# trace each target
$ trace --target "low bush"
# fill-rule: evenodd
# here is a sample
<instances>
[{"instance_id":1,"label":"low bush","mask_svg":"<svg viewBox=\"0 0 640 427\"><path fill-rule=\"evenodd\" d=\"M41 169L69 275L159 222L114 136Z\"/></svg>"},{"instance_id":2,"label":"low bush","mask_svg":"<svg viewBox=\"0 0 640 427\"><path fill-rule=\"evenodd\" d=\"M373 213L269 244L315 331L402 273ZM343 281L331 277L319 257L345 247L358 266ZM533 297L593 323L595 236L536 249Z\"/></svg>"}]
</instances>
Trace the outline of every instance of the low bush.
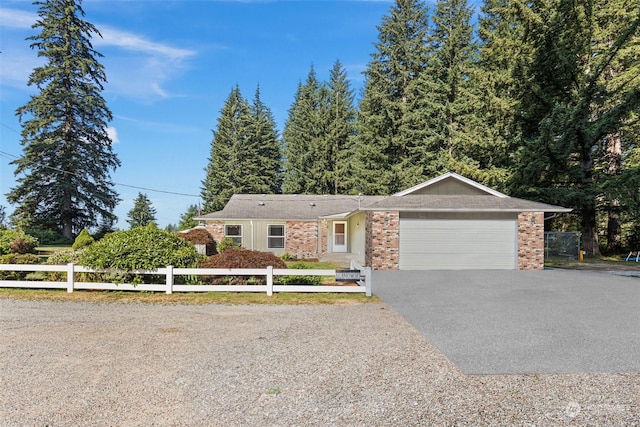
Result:
<instances>
[{"instance_id":1,"label":"low bush","mask_svg":"<svg viewBox=\"0 0 640 427\"><path fill-rule=\"evenodd\" d=\"M5 229L0 231L0 255L11 253L16 253L23 254L32 252L38 244L38 240L32 236L19 229Z\"/></svg>"},{"instance_id":2,"label":"low bush","mask_svg":"<svg viewBox=\"0 0 640 427\"><path fill-rule=\"evenodd\" d=\"M34 254L28 254L8 253L10 254L0 255L0 264L39 264L39 257ZM13 271L0 271L0 280L24 280L30 272Z\"/></svg>"},{"instance_id":3,"label":"low bush","mask_svg":"<svg viewBox=\"0 0 640 427\"><path fill-rule=\"evenodd\" d=\"M204 255L209 256L217 254L217 250L216 243L214 239L205 228L199 227L198 228L194 228L185 233L179 233L178 236L190 242L194 245L202 245L205 247L205 251Z\"/></svg>"},{"instance_id":4,"label":"low bush","mask_svg":"<svg viewBox=\"0 0 640 427\"><path fill-rule=\"evenodd\" d=\"M271 266L274 268L287 268L286 264L278 257L272 253L256 251L234 247L230 247L218 254L210 257L201 264L201 268L264 268ZM208 283L213 284L228 284L233 285L256 284L265 284L265 276L204 276L203 280Z\"/></svg>"},{"instance_id":5,"label":"low bush","mask_svg":"<svg viewBox=\"0 0 640 427\"><path fill-rule=\"evenodd\" d=\"M72 250L78 250L88 246L96 242L87 229L85 227L81 232L76 238L72 246Z\"/></svg>"},{"instance_id":6,"label":"low bush","mask_svg":"<svg viewBox=\"0 0 640 427\"><path fill-rule=\"evenodd\" d=\"M230 237L224 237L217 245L217 250L218 254L220 254L226 251L227 249L232 248L240 248L241 246L233 242L233 239Z\"/></svg>"},{"instance_id":7,"label":"low bush","mask_svg":"<svg viewBox=\"0 0 640 427\"><path fill-rule=\"evenodd\" d=\"M277 284L288 285L319 285L323 282L321 276L297 275L293 276L289 275L287 276L277 276L274 280ZM293 269L313 269L313 267L301 262L297 262L289 266L288 268Z\"/></svg>"}]
</instances>

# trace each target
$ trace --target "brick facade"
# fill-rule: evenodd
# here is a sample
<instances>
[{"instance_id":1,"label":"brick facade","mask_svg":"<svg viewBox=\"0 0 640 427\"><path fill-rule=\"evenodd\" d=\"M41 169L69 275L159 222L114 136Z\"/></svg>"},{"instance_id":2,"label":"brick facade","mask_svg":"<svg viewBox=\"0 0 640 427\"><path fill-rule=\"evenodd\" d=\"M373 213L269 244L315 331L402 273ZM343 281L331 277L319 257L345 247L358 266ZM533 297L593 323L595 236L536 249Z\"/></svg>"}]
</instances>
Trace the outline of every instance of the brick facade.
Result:
<instances>
[{"instance_id":1,"label":"brick facade","mask_svg":"<svg viewBox=\"0 0 640 427\"><path fill-rule=\"evenodd\" d=\"M544 213L540 212L521 212L518 216L518 270L540 270L544 268Z\"/></svg>"},{"instance_id":2,"label":"brick facade","mask_svg":"<svg viewBox=\"0 0 640 427\"><path fill-rule=\"evenodd\" d=\"M213 222L208 222L205 226L210 235L211 235L217 244L225 237L225 231L224 222L220 221L211 221Z\"/></svg>"},{"instance_id":3,"label":"brick facade","mask_svg":"<svg viewBox=\"0 0 640 427\"><path fill-rule=\"evenodd\" d=\"M328 239L329 229L328 220L324 219L320 221L320 253L323 254L327 254L328 248Z\"/></svg>"},{"instance_id":4,"label":"brick facade","mask_svg":"<svg viewBox=\"0 0 640 427\"><path fill-rule=\"evenodd\" d=\"M287 221L286 226L285 251L300 259L314 258L318 258L318 226L317 222L301 221Z\"/></svg>"},{"instance_id":5,"label":"brick facade","mask_svg":"<svg viewBox=\"0 0 640 427\"><path fill-rule=\"evenodd\" d=\"M366 214L365 239L365 264L375 270L399 270L399 212L395 211L368 211Z\"/></svg>"}]
</instances>

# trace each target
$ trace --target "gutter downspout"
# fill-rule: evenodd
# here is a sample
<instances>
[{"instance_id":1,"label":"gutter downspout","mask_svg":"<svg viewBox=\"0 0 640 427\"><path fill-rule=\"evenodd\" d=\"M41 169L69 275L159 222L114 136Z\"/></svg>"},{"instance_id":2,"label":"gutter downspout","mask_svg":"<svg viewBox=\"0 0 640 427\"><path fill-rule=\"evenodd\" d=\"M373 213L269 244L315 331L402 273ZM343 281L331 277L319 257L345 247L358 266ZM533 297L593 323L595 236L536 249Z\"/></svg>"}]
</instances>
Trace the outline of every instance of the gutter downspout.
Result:
<instances>
[{"instance_id":1,"label":"gutter downspout","mask_svg":"<svg viewBox=\"0 0 640 427\"><path fill-rule=\"evenodd\" d=\"M252 235L251 242L251 250L254 250L254 225L253 220L250 220L251 232L251 237Z\"/></svg>"}]
</instances>

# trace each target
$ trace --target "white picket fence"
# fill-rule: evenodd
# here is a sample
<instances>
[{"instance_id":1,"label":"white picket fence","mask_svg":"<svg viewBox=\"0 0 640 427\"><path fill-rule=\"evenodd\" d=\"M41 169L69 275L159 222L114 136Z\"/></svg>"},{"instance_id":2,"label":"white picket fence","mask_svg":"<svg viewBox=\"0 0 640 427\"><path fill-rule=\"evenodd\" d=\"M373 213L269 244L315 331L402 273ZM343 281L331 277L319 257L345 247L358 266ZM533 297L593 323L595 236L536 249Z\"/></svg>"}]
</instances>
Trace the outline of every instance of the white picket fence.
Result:
<instances>
[{"instance_id":1,"label":"white picket fence","mask_svg":"<svg viewBox=\"0 0 640 427\"><path fill-rule=\"evenodd\" d=\"M141 270L126 272L141 275L156 275L165 276L165 281L161 284L101 283L77 281L76 273L118 273L113 270L98 270L72 264L60 265L0 264L0 271L43 272L61 272L66 273L66 281L14 280L0 280L0 287L11 288L65 289L70 293L76 290L148 291L161 292L168 294L175 292L254 292L265 293L270 296L275 292L289 292L364 293L367 297L371 296L372 276L370 267L363 267L352 262L351 269L360 271L361 277L356 286L298 285L274 285L274 276L335 276L337 270L276 269L269 267L262 269L241 269L175 268L171 266L154 270ZM197 285L175 284L175 277L180 275L191 276L205 275L210 276L266 276L266 285Z\"/></svg>"}]
</instances>

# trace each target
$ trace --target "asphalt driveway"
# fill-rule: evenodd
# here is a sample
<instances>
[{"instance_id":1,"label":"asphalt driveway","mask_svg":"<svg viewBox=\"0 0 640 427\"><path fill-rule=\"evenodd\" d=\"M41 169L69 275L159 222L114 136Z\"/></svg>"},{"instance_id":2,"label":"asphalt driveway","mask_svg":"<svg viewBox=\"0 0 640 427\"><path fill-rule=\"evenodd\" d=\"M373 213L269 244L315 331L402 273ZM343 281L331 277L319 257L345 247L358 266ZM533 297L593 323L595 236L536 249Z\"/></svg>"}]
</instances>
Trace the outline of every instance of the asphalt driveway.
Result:
<instances>
[{"instance_id":1,"label":"asphalt driveway","mask_svg":"<svg viewBox=\"0 0 640 427\"><path fill-rule=\"evenodd\" d=\"M539 271L375 271L373 278L373 292L396 310L466 374L640 372L640 279L595 272L559 270Z\"/></svg>"}]
</instances>

